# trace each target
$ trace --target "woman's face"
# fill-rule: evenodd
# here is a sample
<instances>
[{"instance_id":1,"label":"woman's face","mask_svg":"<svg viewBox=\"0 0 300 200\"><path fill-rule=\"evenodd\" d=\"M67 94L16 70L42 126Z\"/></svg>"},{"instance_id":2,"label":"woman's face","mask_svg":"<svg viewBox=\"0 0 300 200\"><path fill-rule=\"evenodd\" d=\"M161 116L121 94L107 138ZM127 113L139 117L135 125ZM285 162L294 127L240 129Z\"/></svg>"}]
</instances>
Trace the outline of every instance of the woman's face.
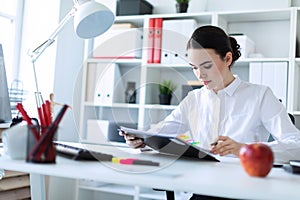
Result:
<instances>
[{"instance_id":1,"label":"woman's face","mask_svg":"<svg viewBox=\"0 0 300 200\"><path fill-rule=\"evenodd\" d=\"M231 51L227 53L224 59L219 56L213 49L188 49L188 59L191 66L195 75L202 83L208 89L214 90L216 92L224 88L231 83L234 78L229 68L229 67L232 62L232 56Z\"/></svg>"}]
</instances>

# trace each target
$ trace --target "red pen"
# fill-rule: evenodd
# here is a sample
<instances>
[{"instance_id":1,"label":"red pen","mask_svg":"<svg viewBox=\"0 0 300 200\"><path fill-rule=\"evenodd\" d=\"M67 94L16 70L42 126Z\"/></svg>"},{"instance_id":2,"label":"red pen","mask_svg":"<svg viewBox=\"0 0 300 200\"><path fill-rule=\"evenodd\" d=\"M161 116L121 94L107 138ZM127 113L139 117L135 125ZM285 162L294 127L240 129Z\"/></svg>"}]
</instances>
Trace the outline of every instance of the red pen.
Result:
<instances>
[{"instance_id":1,"label":"red pen","mask_svg":"<svg viewBox=\"0 0 300 200\"><path fill-rule=\"evenodd\" d=\"M51 114L49 105L50 102L48 101L46 99L46 103L45 103L42 104L44 119L46 126L49 126L51 123ZM48 104L47 102L48 102L49 102Z\"/></svg>"},{"instance_id":2,"label":"red pen","mask_svg":"<svg viewBox=\"0 0 300 200\"><path fill-rule=\"evenodd\" d=\"M46 113L48 117L49 121L49 126L52 122L52 118L51 109L51 102L48 100L45 101L46 105L46 109L47 113Z\"/></svg>"},{"instance_id":3,"label":"red pen","mask_svg":"<svg viewBox=\"0 0 300 200\"><path fill-rule=\"evenodd\" d=\"M37 110L38 110L38 114L41 126L41 127L45 127L46 125L43 113L42 107L38 107Z\"/></svg>"},{"instance_id":4,"label":"red pen","mask_svg":"<svg viewBox=\"0 0 300 200\"><path fill-rule=\"evenodd\" d=\"M22 103L17 103L16 107L22 115L22 116L29 126L34 126L34 124L33 124L31 119L28 115L23 106ZM39 138L39 134L37 130L38 129L31 129L33 132L35 139L38 140Z\"/></svg>"}]
</instances>

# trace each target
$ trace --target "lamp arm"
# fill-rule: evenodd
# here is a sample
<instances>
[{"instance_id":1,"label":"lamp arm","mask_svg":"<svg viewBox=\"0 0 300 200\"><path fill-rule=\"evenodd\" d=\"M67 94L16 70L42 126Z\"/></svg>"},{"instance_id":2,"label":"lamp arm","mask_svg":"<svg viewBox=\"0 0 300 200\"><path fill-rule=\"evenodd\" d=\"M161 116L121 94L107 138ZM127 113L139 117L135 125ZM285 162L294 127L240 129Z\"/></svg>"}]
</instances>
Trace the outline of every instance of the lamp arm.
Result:
<instances>
[{"instance_id":1,"label":"lamp arm","mask_svg":"<svg viewBox=\"0 0 300 200\"><path fill-rule=\"evenodd\" d=\"M36 61L43 52L55 41L55 38L64 26L75 13L77 9L75 4L75 6L69 12L60 22L57 27L47 40L45 41L32 51L30 54L31 59L32 63L35 63Z\"/></svg>"},{"instance_id":2,"label":"lamp arm","mask_svg":"<svg viewBox=\"0 0 300 200\"><path fill-rule=\"evenodd\" d=\"M74 16L75 13L77 9L77 5L74 5L72 9L71 10L60 22L57 27L47 40L45 41L32 51L29 55L31 58L32 66L33 64L34 77L36 88L35 96L37 107L40 108L44 102L41 94L39 91L37 78L36 74L35 63L36 61L40 56L55 40L55 38L64 26L72 16Z\"/></svg>"}]
</instances>

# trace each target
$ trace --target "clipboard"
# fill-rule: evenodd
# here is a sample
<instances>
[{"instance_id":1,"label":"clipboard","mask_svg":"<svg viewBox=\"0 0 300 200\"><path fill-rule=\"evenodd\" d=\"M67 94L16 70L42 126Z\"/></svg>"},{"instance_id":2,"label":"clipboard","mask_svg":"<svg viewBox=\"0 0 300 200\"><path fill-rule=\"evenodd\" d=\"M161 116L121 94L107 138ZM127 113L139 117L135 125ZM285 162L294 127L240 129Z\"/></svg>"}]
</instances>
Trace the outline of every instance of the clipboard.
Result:
<instances>
[{"instance_id":1,"label":"clipboard","mask_svg":"<svg viewBox=\"0 0 300 200\"><path fill-rule=\"evenodd\" d=\"M143 139L145 144L155 150L161 153L167 154L176 155L180 157L186 157L209 161L214 161L219 162L219 160L212 155L209 151L200 147L190 144L179 138L171 136L167 134L159 133L154 133L143 131L138 130L121 126L120 129L122 131L126 134L129 134L139 138Z\"/></svg>"}]
</instances>

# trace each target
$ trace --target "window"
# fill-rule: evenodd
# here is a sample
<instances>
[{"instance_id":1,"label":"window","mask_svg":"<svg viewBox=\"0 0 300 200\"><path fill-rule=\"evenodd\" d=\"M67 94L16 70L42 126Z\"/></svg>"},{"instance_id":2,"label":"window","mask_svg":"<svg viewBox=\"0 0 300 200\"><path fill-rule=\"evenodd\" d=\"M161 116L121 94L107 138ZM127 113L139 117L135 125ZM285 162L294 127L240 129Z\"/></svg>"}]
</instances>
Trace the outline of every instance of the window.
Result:
<instances>
[{"instance_id":1,"label":"window","mask_svg":"<svg viewBox=\"0 0 300 200\"><path fill-rule=\"evenodd\" d=\"M20 25L18 16L19 17L22 13L22 5L21 5L23 1L18 2L20 4L17 4L17 0L0 0L0 43L2 44L4 53L7 77L9 86L12 81L15 77L14 77L17 72L17 66L16 66L18 62L14 62L18 59L16 58L20 55L14 50L19 49L20 45L20 44L16 38L20 38L19 31L18 32Z\"/></svg>"},{"instance_id":2,"label":"window","mask_svg":"<svg viewBox=\"0 0 300 200\"><path fill-rule=\"evenodd\" d=\"M35 0L0 0L0 42L3 46L8 83L8 87L11 87L14 80L19 80L26 95L24 96L25 100L23 103L30 116L34 117L36 114L36 109L34 93L36 90L33 73L33 67L28 52L31 51L45 41L55 29L59 21L60 4L60 0L45 1ZM42 93L45 99L49 99L49 95L53 89L54 71L55 67L56 49L56 41L41 56L36 63L36 70L38 79L39 89Z\"/></svg>"},{"instance_id":3,"label":"window","mask_svg":"<svg viewBox=\"0 0 300 200\"><path fill-rule=\"evenodd\" d=\"M26 98L23 104L26 108L27 112L29 112L30 116L36 116L35 92L37 91L34 79L34 73L30 57L28 53L32 51L46 40L56 28L59 21L60 1L58 0L45 1L35 0L26 0L24 3L24 14L22 19L21 50L20 57L19 74L18 78L23 82L24 88L27 92ZM35 63L36 67L36 72L39 90L42 93L44 100L49 99L49 95L53 90L54 73L56 58L56 46L57 42L54 42L50 47L45 50Z\"/></svg>"}]
</instances>

